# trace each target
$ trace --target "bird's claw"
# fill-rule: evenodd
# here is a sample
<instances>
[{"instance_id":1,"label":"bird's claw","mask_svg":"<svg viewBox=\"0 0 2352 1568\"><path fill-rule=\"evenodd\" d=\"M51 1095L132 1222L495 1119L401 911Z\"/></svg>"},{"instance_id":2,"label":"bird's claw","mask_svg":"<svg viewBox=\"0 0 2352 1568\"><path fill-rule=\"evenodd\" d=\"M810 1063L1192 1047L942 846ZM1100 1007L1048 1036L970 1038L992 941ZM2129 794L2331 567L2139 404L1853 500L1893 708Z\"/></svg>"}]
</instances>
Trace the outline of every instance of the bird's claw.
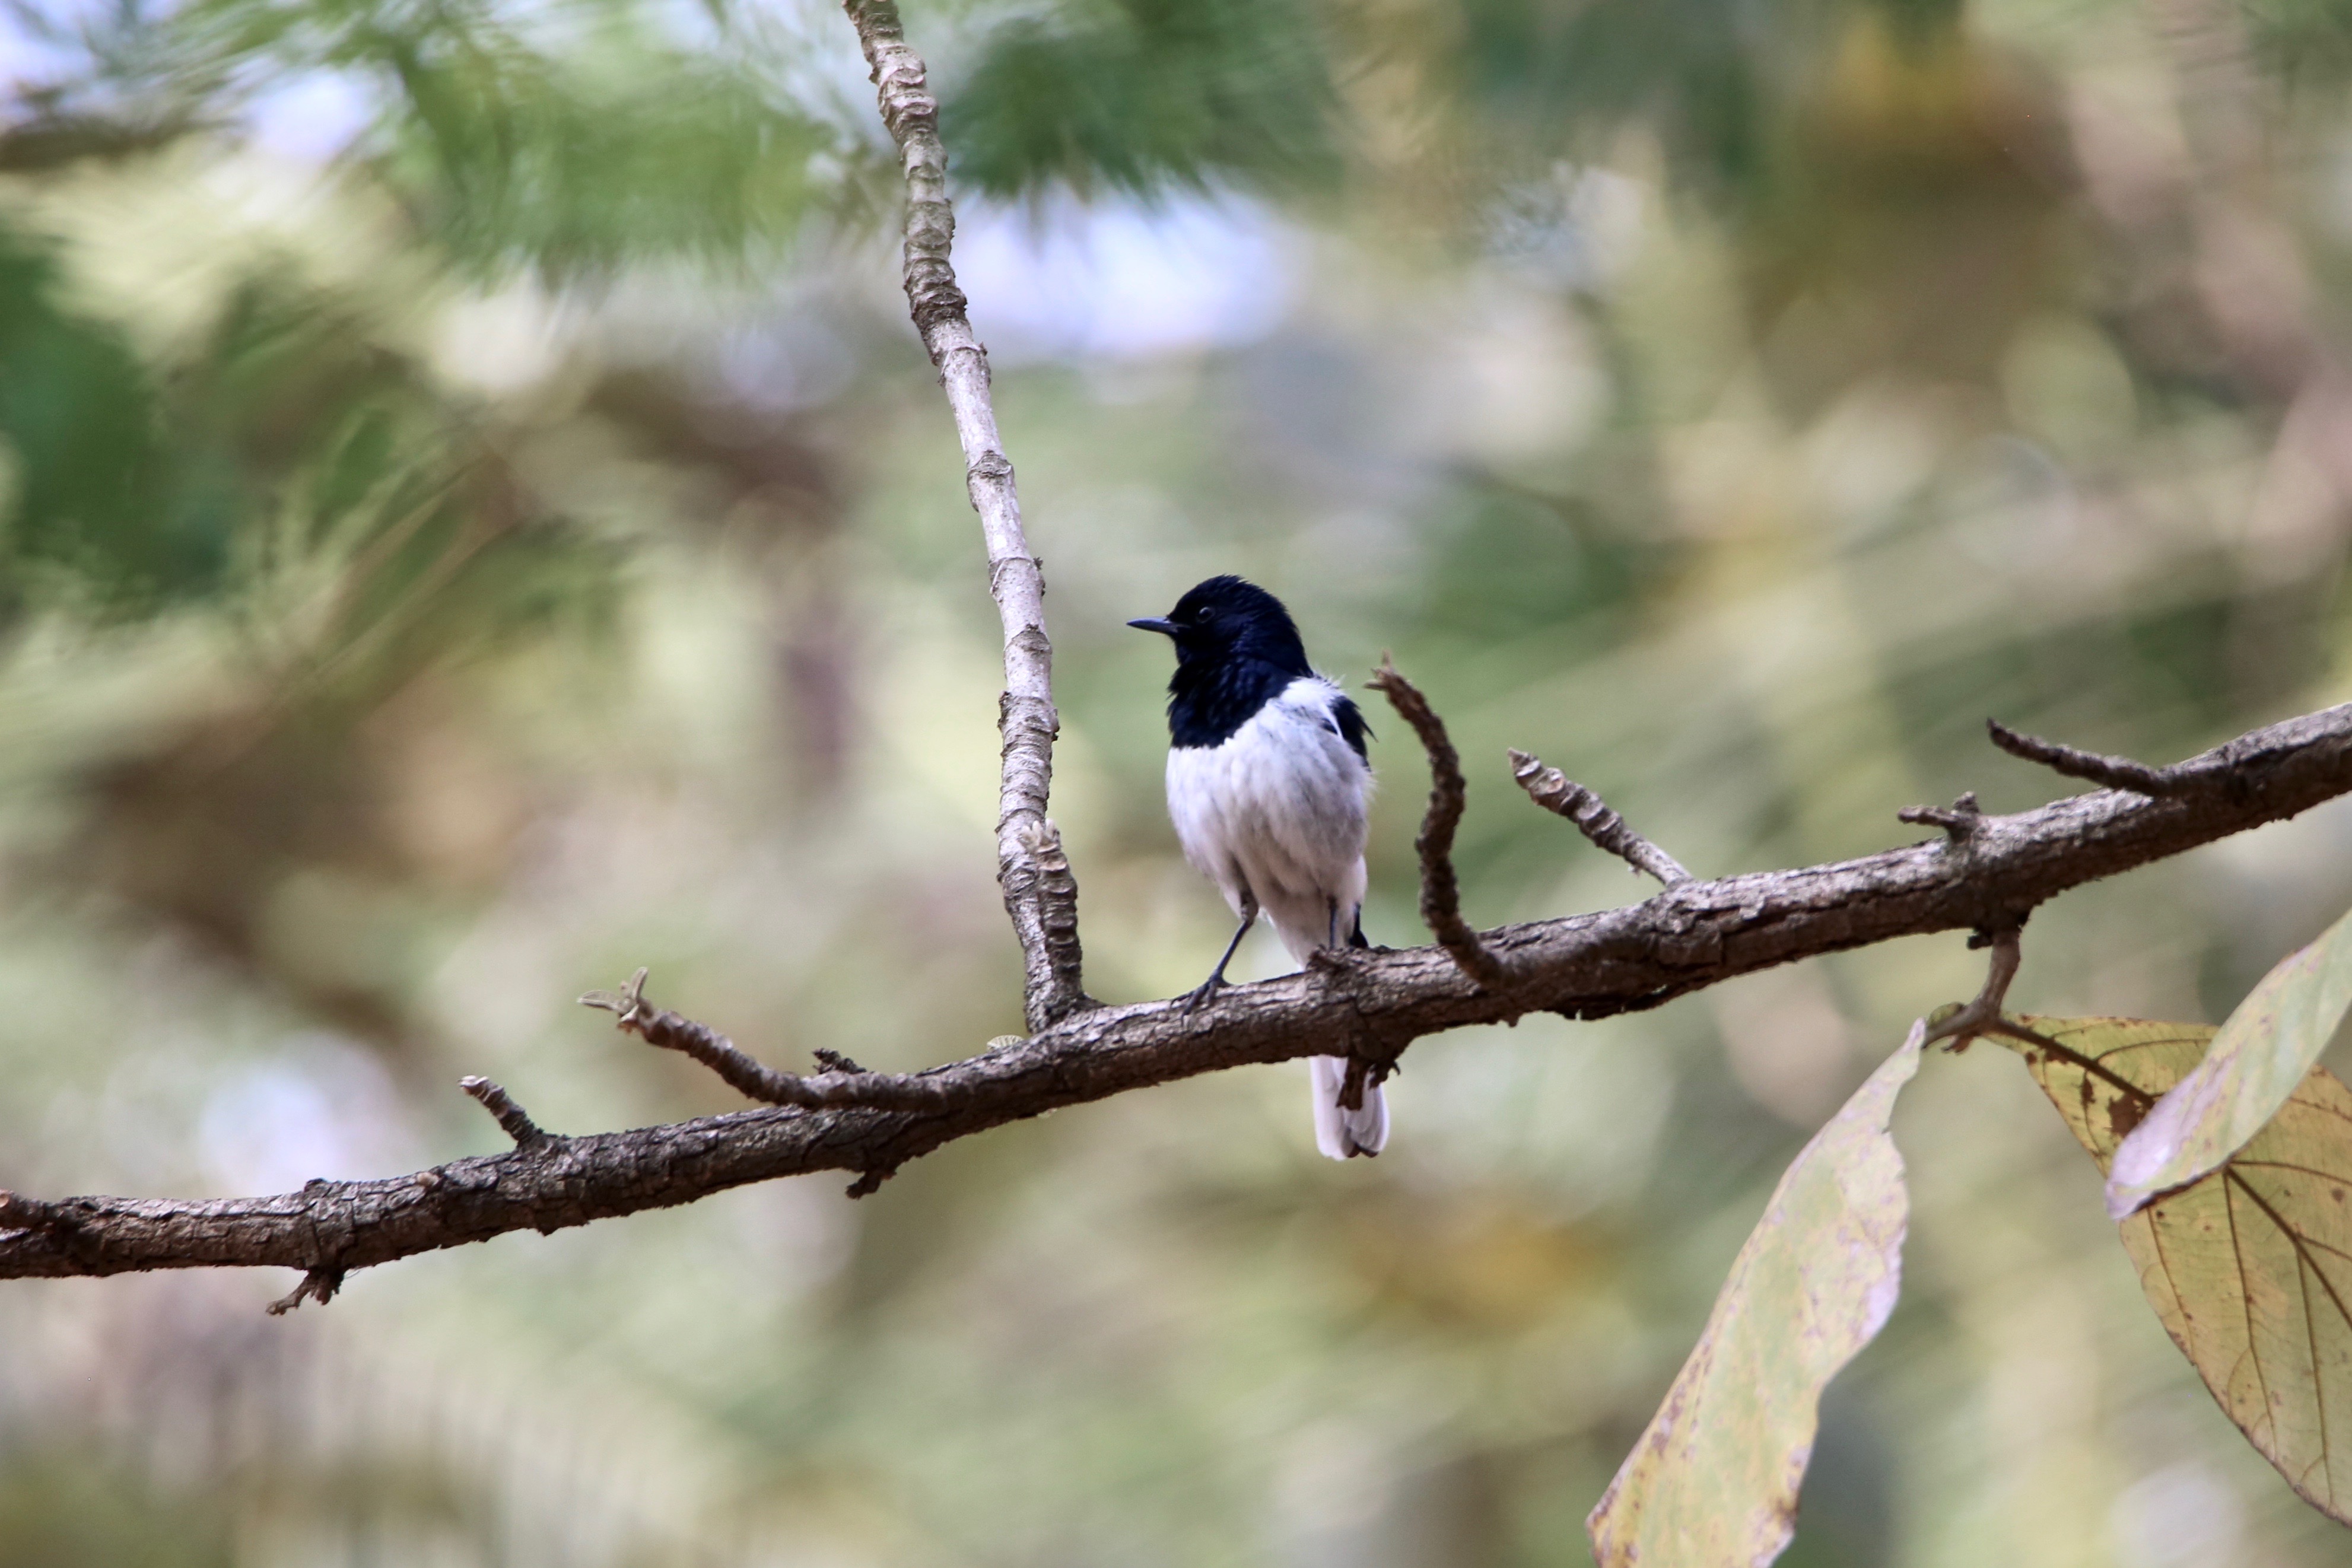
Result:
<instances>
[{"instance_id":1,"label":"bird's claw","mask_svg":"<svg viewBox=\"0 0 2352 1568\"><path fill-rule=\"evenodd\" d=\"M1213 1001L1227 983L1221 975L1213 975L1185 998L1181 1009L1182 1014L1189 1017L1200 1008Z\"/></svg>"}]
</instances>

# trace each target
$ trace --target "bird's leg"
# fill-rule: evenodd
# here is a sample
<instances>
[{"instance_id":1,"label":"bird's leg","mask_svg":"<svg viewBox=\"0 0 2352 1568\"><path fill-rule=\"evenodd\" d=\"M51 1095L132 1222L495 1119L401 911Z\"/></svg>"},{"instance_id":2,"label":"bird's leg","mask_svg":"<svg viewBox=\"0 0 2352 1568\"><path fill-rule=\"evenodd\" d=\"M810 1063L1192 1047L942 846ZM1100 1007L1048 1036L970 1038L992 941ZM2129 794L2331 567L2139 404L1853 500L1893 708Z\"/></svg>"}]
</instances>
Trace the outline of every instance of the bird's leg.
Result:
<instances>
[{"instance_id":1,"label":"bird's leg","mask_svg":"<svg viewBox=\"0 0 2352 1568\"><path fill-rule=\"evenodd\" d=\"M1253 893L1244 889L1240 921L1221 958L1205 981L1187 997L1182 1010L1189 1014L1213 998L1225 983L1224 971L1243 938L1253 926L1259 915L1259 907Z\"/></svg>"},{"instance_id":2,"label":"bird's leg","mask_svg":"<svg viewBox=\"0 0 2352 1568\"><path fill-rule=\"evenodd\" d=\"M1366 949L1370 946L1363 935L1360 904L1349 925L1342 925L1342 911L1336 898L1327 898L1328 925L1328 942L1307 956L1305 967L1318 972L1335 976L1354 972L1358 962L1355 949Z\"/></svg>"}]
</instances>

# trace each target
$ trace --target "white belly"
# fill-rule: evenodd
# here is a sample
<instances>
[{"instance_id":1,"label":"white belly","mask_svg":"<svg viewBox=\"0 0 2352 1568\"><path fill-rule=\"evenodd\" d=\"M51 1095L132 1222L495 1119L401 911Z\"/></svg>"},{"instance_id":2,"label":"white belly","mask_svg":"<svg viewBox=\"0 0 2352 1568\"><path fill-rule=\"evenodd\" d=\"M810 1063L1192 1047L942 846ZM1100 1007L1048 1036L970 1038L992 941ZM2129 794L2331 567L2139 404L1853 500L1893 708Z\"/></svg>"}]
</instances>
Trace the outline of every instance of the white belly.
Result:
<instances>
[{"instance_id":1,"label":"white belly","mask_svg":"<svg viewBox=\"0 0 2352 1568\"><path fill-rule=\"evenodd\" d=\"M1188 861L1218 883L1237 914L1252 895L1275 925L1287 949L1301 962L1317 947L1342 942L1352 929L1365 892L1364 846L1370 772L1328 717L1339 689L1319 678L1301 677L1219 747L1171 749L1167 777L1170 812Z\"/></svg>"}]
</instances>

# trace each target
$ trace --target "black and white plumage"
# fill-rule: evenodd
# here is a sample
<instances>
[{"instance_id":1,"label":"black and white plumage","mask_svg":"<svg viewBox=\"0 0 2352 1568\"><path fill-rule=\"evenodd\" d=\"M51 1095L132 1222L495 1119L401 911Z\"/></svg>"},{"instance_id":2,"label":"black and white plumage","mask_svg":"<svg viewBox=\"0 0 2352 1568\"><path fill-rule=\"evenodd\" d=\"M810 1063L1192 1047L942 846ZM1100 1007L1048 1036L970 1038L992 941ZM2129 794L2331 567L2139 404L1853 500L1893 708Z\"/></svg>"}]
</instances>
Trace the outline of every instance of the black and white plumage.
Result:
<instances>
[{"instance_id":1,"label":"black and white plumage","mask_svg":"<svg viewBox=\"0 0 2352 1568\"><path fill-rule=\"evenodd\" d=\"M1167 770L1167 804L1187 861L1218 884L1240 923L1215 968L1192 998L1194 1006L1214 995L1236 947L1263 912L1293 957L1303 964L1318 947L1366 945L1360 926L1370 774L1365 721L1353 701L1309 665L1297 628L1278 599L1235 576L1210 578L1186 593L1168 616L1129 622L1171 637L1178 659L1168 707L1171 741ZM1318 1145L1333 1159L1379 1153L1387 1139L1388 1113L1380 1087L1367 1085L1357 1111L1339 1105L1346 1058L1310 1058Z\"/></svg>"}]
</instances>

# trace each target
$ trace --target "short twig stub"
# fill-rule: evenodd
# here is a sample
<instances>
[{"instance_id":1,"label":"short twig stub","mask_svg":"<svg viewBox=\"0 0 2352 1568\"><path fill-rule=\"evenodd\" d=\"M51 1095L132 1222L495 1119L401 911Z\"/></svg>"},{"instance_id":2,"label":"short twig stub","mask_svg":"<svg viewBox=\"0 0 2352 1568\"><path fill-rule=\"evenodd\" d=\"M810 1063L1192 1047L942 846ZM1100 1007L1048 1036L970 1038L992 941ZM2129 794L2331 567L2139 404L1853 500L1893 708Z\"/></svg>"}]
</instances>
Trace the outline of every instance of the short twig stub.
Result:
<instances>
[{"instance_id":1,"label":"short twig stub","mask_svg":"<svg viewBox=\"0 0 2352 1568\"><path fill-rule=\"evenodd\" d=\"M322 1306L331 1301L341 1287L346 1272L340 1268L320 1267L309 1270L290 1292L268 1304L266 1310L269 1316L281 1316L296 1309L306 1300L313 1300Z\"/></svg>"},{"instance_id":2,"label":"short twig stub","mask_svg":"<svg viewBox=\"0 0 2352 1568\"><path fill-rule=\"evenodd\" d=\"M1626 861L1636 873L1645 873L1669 887L1693 880L1692 875L1669 854L1634 831L1591 789L1567 778L1559 768L1546 766L1536 757L1514 748L1507 751L1517 781L1537 804L1570 821L1594 845Z\"/></svg>"},{"instance_id":3,"label":"short twig stub","mask_svg":"<svg viewBox=\"0 0 2352 1568\"><path fill-rule=\"evenodd\" d=\"M1899 821L1915 825L1931 825L1942 828L1955 843L1965 844L1972 838L1982 821L1982 812L1974 791L1961 793L1949 809L1920 806L1904 808L1896 812Z\"/></svg>"},{"instance_id":4,"label":"short twig stub","mask_svg":"<svg viewBox=\"0 0 2352 1568\"><path fill-rule=\"evenodd\" d=\"M484 1077L467 1076L460 1080L460 1087L485 1107L519 1147L530 1149L548 1142L550 1137L507 1092L500 1085Z\"/></svg>"}]
</instances>

